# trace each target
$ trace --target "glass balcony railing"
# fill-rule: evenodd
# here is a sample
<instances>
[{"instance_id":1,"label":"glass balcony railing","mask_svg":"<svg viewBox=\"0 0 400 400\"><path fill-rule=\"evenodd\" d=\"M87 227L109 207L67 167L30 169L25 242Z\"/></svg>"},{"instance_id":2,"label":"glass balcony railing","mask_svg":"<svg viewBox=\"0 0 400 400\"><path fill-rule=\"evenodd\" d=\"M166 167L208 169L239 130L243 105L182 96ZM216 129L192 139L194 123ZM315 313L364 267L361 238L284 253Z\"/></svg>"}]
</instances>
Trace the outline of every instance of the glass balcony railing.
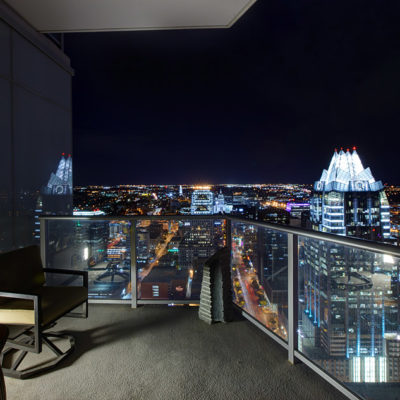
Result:
<instances>
[{"instance_id":1,"label":"glass balcony railing","mask_svg":"<svg viewBox=\"0 0 400 400\"><path fill-rule=\"evenodd\" d=\"M159 219L155 220L141 219L136 221L136 261L137 281L136 285L138 301L156 301L160 300L169 301L185 301L198 302L200 298L200 291L202 279L202 273L204 264L217 250L225 245L225 219L204 219L192 218L190 219Z\"/></svg>"},{"instance_id":2,"label":"glass balcony railing","mask_svg":"<svg viewBox=\"0 0 400 400\"><path fill-rule=\"evenodd\" d=\"M88 271L89 285L89 299L127 300L131 299L131 221L116 219L100 219L58 218L50 218L45 220L45 241L41 240L46 266L50 268L67 268ZM69 281L51 283L74 284ZM60 281L63 277L56 277ZM53 280L56 278L48 277Z\"/></svg>"},{"instance_id":3,"label":"glass balcony railing","mask_svg":"<svg viewBox=\"0 0 400 400\"><path fill-rule=\"evenodd\" d=\"M42 255L48 268L68 268L88 271L89 279L89 299L94 300L131 301L141 304L159 302L199 303L203 264L220 248L226 246L226 220L213 218L139 218L127 220L118 218L49 217L42 219L44 238L42 238ZM54 284L74 284L61 276Z\"/></svg>"},{"instance_id":4,"label":"glass balcony railing","mask_svg":"<svg viewBox=\"0 0 400 400\"><path fill-rule=\"evenodd\" d=\"M287 342L288 328L288 237L287 233L273 229L242 222L232 222L232 242L231 271L233 282L234 303L272 332Z\"/></svg>"},{"instance_id":5,"label":"glass balcony railing","mask_svg":"<svg viewBox=\"0 0 400 400\"><path fill-rule=\"evenodd\" d=\"M220 248L227 246L231 249L231 272L234 303L244 316L288 350L288 359L292 362L299 360L307 365L351 399L397 399L400 395L400 249L387 245L290 227L228 217L206 216L148 216L144 217L112 218L47 217L41 220L42 256L47 267L89 270L89 294L91 301L128 302L133 305L153 303L198 304L204 263ZM63 284L75 284L66 279Z\"/></svg>"},{"instance_id":6,"label":"glass balcony railing","mask_svg":"<svg viewBox=\"0 0 400 400\"><path fill-rule=\"evenodd\" d=\"M400 258L383 252L370 251L343 245L328 241L299 236L298 279L298 350L314 363L344 384L351 390L368 398L381 399L397 398L400 392L400 350L399 279ZM397 394L393 398L391 392L397 387ZM385 390L385 383L390 384L391 390Z\"/></svg>"}]
</instances>

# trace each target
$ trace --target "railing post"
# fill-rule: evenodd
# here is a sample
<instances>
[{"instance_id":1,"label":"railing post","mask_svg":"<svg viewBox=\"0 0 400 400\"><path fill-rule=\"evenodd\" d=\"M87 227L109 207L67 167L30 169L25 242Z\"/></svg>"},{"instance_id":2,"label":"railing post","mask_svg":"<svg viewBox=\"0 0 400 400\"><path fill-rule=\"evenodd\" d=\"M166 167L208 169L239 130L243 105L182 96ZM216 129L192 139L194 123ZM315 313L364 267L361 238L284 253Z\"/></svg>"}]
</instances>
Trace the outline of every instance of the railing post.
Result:
<instances>
[{"instance_id":1,"label":"railing post","mask_svg":"<svg viewBox=\"0 0 400 400\"><path fill-rule=\"evenodd\" d=\"M47 239L47 231L46 226L47 228L47 222L44 218L40 218L40 252L41 256L42 264L44 267L48 267L46 258L46 254L47 246L46 247Z\"/></svg>"},{"instance_id":2,"label":"railing post","mask_svg":"<svg viewBox=\"0 0 400 400\"><path fill-rule=\"evenodd\" d=\"M131 253L131 295L132 299L131 306L133 308L137 308L137 273L136 258L137 260L136 253L136 219L131 219L130 233Z\"/></svg>"},{"instance_id":3,"label":"railing post","mask_svg":"<svg viewBox=\"0 0 400 400\"><path fill-rule=\"evenodd\" d=\"M288 233L288 359L291 364L295 364L295 358L294 353L297 347L298 316L298 234Z\"/></svg>"}]
</instances>

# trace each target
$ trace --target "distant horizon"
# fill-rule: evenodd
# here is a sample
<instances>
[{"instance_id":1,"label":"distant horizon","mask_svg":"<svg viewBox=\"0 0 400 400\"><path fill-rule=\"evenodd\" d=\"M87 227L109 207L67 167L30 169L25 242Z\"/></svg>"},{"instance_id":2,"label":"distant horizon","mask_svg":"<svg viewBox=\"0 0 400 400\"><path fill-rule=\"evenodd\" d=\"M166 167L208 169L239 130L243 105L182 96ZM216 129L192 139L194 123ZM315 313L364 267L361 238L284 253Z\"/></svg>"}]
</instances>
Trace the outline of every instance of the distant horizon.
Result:
<instances>
[{"instance_id":1,"label":"distant horizon","mask_svg":"<svg viewBox=\"0 0 400 400\"><path fill-rule=\"evenodd\" d=\"M308 185L313 186L314 182L310 183L280 182L266 182L262 183L210 183L206 183L202 184L196 183L145 183L135 184L131 183L121 184L96 184L78 185L74 185L73 188L88 187L94 186L105 187L130 186L181 186L200 186L198 185L207 186L242 186L273 185ZM389 187L393 186L395 187L400 186L400 184L388 183L382 181L383 185Z\"/></svg>"},{"instance_id":2,"label":"distant horizon","mask_svg":"<svg viewBox=\"0 0 400 400\"><path fill-rule=\"evenodd\" d=\"M179 185L186 186L230 186L228 185L235 186L242 186L240 185L246 186L253 185L251 186L264 185L311 185L314 183L302 183L286 182L288 183L282 182L268 182L263 183L200 183L155 183L121 184L112 184L114 185L106 184L98 184L78 185L74 185L74 187L98 186L114 187L117 186L181 186Z\"/></svg>"}]
</instances>

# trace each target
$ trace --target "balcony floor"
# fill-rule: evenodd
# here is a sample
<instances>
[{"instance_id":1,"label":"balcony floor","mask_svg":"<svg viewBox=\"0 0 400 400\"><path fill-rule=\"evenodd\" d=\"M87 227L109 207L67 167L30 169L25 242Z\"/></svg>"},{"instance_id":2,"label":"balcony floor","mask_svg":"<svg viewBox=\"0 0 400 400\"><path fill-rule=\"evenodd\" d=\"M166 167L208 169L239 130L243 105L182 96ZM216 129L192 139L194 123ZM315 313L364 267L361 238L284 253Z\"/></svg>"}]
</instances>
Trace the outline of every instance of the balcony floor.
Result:
<instances>
[{"instance_id":1,"label":"balcony floor","mask_svg":"<svg viewBox=\"0 0 400 400\"><path fill-rule=\"evenodd\" d=\"M303 364L292 366L288 363L286 351L247 321L240 318L229 324L208 325L198 319L197 308L157 306L146 306L135 309L121 305L97 305L90 304L88 320L63 318L53 330L65 330L76 337L76 351L56 370L24 381L6 378L8 399L40 400L129 399L197 399L311 399L338 400L345 399L342 395Z\"/></svg>"}]
</instances>

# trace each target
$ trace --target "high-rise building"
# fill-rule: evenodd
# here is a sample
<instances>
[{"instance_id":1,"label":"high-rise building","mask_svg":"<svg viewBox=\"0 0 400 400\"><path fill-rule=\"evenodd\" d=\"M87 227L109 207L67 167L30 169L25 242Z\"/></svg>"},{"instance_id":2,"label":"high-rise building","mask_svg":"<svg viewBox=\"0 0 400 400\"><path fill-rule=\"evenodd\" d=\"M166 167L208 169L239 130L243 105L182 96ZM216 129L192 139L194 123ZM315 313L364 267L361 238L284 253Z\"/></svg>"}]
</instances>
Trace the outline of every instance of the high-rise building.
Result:
<instances>
[{"instance_id":1,"label":"high-rise building","mask_svg":"<svg viewBox=\"0 0 400 400\"><path fill-rule=\"evenodd\" d=\"M348 148L346 154L343 150L339 152L335 151L330 163L328 170L323 170L320 180L315 182L313 195L310 207L310 218L313 228L320 231L342 235L354 236L371 240L382 240L390 238L390 224L389 205L382 182L375 180L369 168L364 168L354 146L352 154Z\"/></svg>"},{"instance_id":2,"label":"high-rise building","mask_svg":"<svg viewBox=\"0 0 400 400\"><path fill-rule=\"evenodd\" d=\"M214 199L214 195L212 191L203 189L197 189L192 192L191 209L191 214L196 215L204 215L213 214Z\"/></svg>"},{"instance_id":3,"label":"high-rise building","mask_svg":"<svg viewBox=\"0 0 400 400\"><path fill-rule=\"evenodd\" d=\"M214 220L210 219L205 220L200 220L184 221L180 229L182 236L182 240L179 246L179 264L184 267L189 268L189 267L203 265L206 260L216 251L216 246L214 236Z\"/></svg>"},{"instance_id":4,"label":"high-rise building","mask_svg":"<svg viewBox=\"0 0 400 400\"><path fill-rule=\"evenodd\" d=\"M299 320L300 328L300 347L304 349L308 347L316 349L315 357L320 351L320 363L336 376L349 382L384 382L390 379L386 373L389 364L393 358L387 350L390 337L399 335L399 304L394 295L395 291L399 286L397 281L399 266L394 258L333 243L304 237L300 239L299 266L299 281L303 288L301 296ZM314 185L314 191L310 209L310 219L314 229L329 233L352 236L373 240L384 240L390 236L389 209L388 201L381 181L375 181L369 168L364 168L354 147L353 152L335 151L328 169L323 171L321 178Z\"/></svg>"},{"instance_id":5,"label":"high-rise building","mask_svg":"<svg viewBox=\"0 0 400 400\"><path fill-rule=\"evenodd\" d=\"M255 259L259 258L258 275L260 284L263 286L268 298L272 303L277 304L280 310L281 314L285 314L285 318L287 318L288 293L287 290L288 286L287 269L287 259L288 249L287 234L270 229L258 229L257 245L258 249L258 253Z\"/></svg>"},{"instance_id":6,"label":"high-rise building","mask_svg":"<svg viewBox=\"0 0 400 400\"><path fill-rule=\"evenodd\" d=\"M225 201L224 196L222 193L222 191L220 191L220 192L216 198L215 197L214 213L216 214L225 212Z\"/></svg>"},{"instance_id":7,"label":"high-rise building","mask_svg":"<svg viewBox=\"0 0 400 400\"><path fill-rule=\"evenodd\" d=\"M138 226L140 227L137 227L136 235L136 239L137 243L136 250L137 254L136 255L138 264L145 264L150 256L150 233L148 228L142 227Z\"/></svg>"},{"instance_id":8,"label":"high-rise building","mask_svg":"<svg viewBox=\"0 0 400 400\"><path fill-rule=\"evenodd\" d=\"M93 266L102 261L106 256L106 252L108 237L108 227L107 223L99 221L99 222L82 223L78 221L74 226L73 239L74 237L73 253L71 256L71 263L80 265L82 267Z\"/></svg>"}]
</instances>

